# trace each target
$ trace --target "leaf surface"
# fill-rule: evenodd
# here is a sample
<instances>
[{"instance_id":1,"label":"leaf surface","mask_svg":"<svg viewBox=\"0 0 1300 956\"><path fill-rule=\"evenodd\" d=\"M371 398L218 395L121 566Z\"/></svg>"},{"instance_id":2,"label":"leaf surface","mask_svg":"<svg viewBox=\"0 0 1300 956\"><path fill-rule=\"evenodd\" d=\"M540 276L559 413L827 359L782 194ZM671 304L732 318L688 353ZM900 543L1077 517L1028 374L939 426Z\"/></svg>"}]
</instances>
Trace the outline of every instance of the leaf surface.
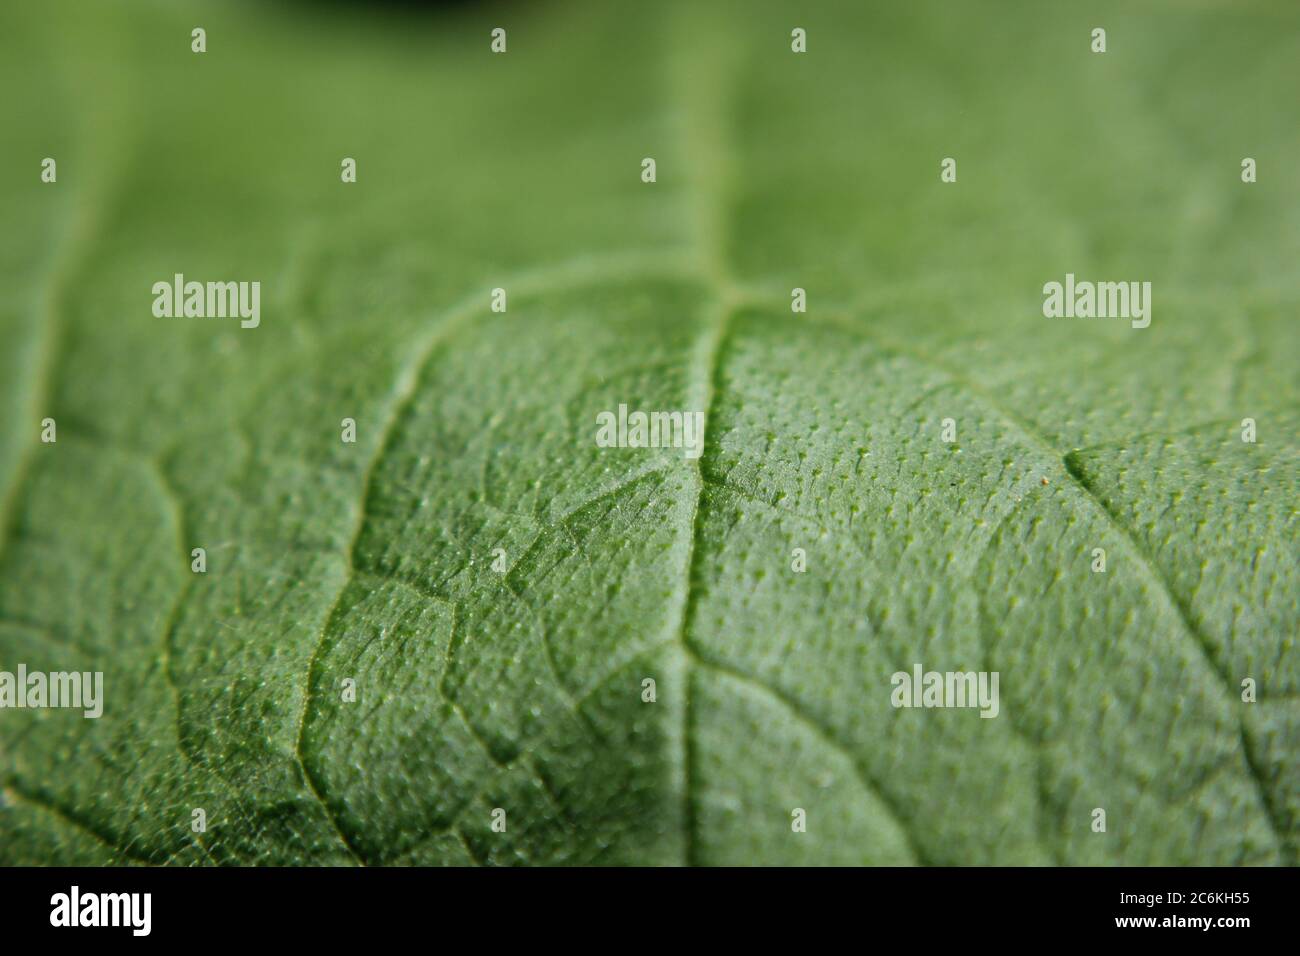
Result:
<instances>
[{"instance_id":1,"label":"leaf surface","mask_svg":"<svg viewBox=\"0 0 1300 956\"><path fill-rule=\"evenodd\" d=\"M0 711L0 863L473 863L1294 864L1300 833L1296 384L1300 15L1286 3L1231 6L871 5L548 3L361 17L339 7L8 4L0 14L3 402L0 430L0 669L104 671L105 716L50 709ZM262 324L152 316L150 285L180 272L193 279L262 281ZM1153 324L1043 318L1041 288L1065 277L1153 283ZM999 672L1001 713L891 707L891 674L925 670ZM704 451L596 447L596 414L618 408L705 412ZM504 24L510 52L492 56L488 32ZM43 156L58 157L58 184L38 182ZM1259 183L1240 182L1241 157L1259 160ZM357 158L358 183L338 182L342 157ZM1101 23L1111 49L1090 54L1089 32ZM188 50L195 23L208 30L208 53ZM809 53L790 53L792 27L808 30ZM958 182L940 183L941 158L958 159ZM207 549L208 573L190 573L191 548ZM792 288L807 289L808 314L790 313ZM58 443L39 442L43 417L57 419ZM508 290L508 312L489 310L494 287ZM357 443L340 442L341 419L357 421ZM657 159L657 183L639 180L645 156Z\"/></svg>"}]
</instances>

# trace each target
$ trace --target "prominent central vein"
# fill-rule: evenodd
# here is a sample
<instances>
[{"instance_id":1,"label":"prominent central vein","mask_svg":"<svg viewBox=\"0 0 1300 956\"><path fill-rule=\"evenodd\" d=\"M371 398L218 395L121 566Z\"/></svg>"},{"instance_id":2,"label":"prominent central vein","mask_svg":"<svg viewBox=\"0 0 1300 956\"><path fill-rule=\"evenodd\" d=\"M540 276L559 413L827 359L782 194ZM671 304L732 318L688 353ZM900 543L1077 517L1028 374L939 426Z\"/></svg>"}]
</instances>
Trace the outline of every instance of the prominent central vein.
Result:
<instances>
[{"instance_id":1,"label":"prominent central vein","mask_svg":"<svg viewBox=\"0 0 1300 956\"><path fill-rule=\"evenodd\" d=\"M681 742L683 781L683 858L687 865L695 864L695 825L692 787L694 774L692 704L691 684L694 656L690 640L698 591L695 583L701 575L699 542L702 538L704 480L702 462L708 452L714 402L731 305L722 299L716 303L697 358L697 395L692 397L704 413L704 437L701 455L693 464L696 497L689 526L682 611L678 627L681 648L683 652Z\"/></svg>"},{"instance_id":2,"label":"prominent central vein","mask_svg":"<svg viewBox=\"0 0 1300 956\"><path fill-rule=\"evenodd\" d=\"M683 842L683 862L687 865L698 863L695 836L692 684L694 658L690 635L695 614L703 519L704 463L714 431L714 406L723 350L730 317L741 297L728 265L726 224L732 156L728 116L736 48L717 39L731 36L729 29L703 29L694 17L688 24L679 18L670 45L675 54L670 58L672 102L681 105L681 176L691 217L690 229L698 274L716 293L704 313L704 329L694 360L692 407L703 411L704 429L700 456L693 461L695 500L689 524L681 613L676 629L682 654L680 742Z\"/></svg>"}]
</instances>

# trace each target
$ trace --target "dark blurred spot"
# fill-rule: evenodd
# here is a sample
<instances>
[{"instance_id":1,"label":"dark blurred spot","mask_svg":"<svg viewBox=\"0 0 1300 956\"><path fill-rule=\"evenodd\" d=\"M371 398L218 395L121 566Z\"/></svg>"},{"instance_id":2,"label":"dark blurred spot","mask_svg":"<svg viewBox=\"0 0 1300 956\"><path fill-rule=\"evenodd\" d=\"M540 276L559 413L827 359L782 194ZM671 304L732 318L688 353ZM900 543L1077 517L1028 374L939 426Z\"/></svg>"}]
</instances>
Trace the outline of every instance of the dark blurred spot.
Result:
<instances>
[{"instance_id":1,"label":"dark blurred spot","mask_svg":"<svg viewBox=\"0 0 1300 956\"><path fill-rule=\"evenodd\" d=\"M517 4L511 0L287 0L289 5L301 8L313 7L336 11L363 11L420 14L451 14L476 10L485 10L506 8Z\"/></svg>"}]
</instances>

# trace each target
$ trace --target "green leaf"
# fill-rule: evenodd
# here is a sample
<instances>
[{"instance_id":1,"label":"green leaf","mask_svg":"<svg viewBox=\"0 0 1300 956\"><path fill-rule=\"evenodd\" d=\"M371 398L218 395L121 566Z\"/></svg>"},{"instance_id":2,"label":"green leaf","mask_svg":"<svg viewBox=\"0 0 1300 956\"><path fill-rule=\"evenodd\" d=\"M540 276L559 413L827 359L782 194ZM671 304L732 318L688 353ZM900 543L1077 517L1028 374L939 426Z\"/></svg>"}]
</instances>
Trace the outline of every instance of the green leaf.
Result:
<instances>
[{"instance_id":1,"label":"green leaf","mask_svg":"<svg viewBox=\"0 0 1300 956\"><path fill-rule=\"evenodd\" d=\"M1292 4L885 4L542 3L399 12L326 5L5 4L0 15L1 364L0 669L103 671L105 712L0 709L0 863L554 863L1291 864L1300 838L1295 310L1300 302L1299 13ZM150 288L174 276L262 282L261 323L153 316ZM1152 283L1152 323L1044 317L1042 287L1065 277ZM618 408L705 412L704 450L596 447L596 414ZM891 706L892 674L924 670L998 672L1000 713ZM1108 53L1089 51L1093 27L1108 29ZM57 183L40 182L41 158L57 158ZM495 26L508 29L508 53L489 51ZM339 182L342 158L357 159L357 183ZM807 29L808 53L790 52L792 28ZM942 158L958 160L958 182L940 182ZM808 313L791 313L792 288L807 289ZM190 52L193 26L207 29L207 53ZM1258 160L1259 182L1240 181L1246 156ZM57 443L39 440L44 417L57 420Z\"/></svg>"}]
</instances>

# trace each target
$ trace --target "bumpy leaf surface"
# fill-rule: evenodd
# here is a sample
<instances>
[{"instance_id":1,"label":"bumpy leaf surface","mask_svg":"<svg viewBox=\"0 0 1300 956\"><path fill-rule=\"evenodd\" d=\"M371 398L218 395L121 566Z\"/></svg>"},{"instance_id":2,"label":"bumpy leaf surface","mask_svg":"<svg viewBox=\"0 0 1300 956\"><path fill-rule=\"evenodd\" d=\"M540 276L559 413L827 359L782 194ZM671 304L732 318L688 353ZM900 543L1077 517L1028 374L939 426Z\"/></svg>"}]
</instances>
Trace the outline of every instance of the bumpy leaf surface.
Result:
<instances>
[{"instance_id":1,"label":"bumpy leaf surface","mask_svg":"<svg viewBox=\"0 0 1300 956\"><path fill-rule=\"evenodd\" d=\"M1291 4L631 3L543 3L411 9L138 3L5 3L0 11L0 342L0 669L104 671L104 717L61 710L0 710L0 863L868 863L1294 863L1300 835L1295 311L1300 300L1300 12ZM262 281L262 325L152 315L150 286L179 272L195 279ZM1152 282L1152 324L1043 317L1041 286L1065 277ZM619 405L707 413L702 457L672 449L597 448L594 417ZM1000 673L1001 711L892 708L890 674L914 667ZM508 28L508 53L489 51L494 26ZM357 158L358 182L340 183L341 158ZM58 158L58 183L39 182L45 156ZM807 289L808 313L791 314L791 288ZM791 53L791 28L807 29L808 53ZM1108 52L1089 51L1094 26L1108 29ZM942 158L958 159L958 182L940 182ZM208 52L190 52L193 26L207 29ZM207 573L190 572L193 547L207 549ZM1258 160L1259 182L1240 181L1245 156ZM508 290L508 312L490 311L494 287ZM39 441L44 417L57 420L57 443ZM340 441L341 419L356 419L357 442Z\"/></svg>"}]
</instances>

